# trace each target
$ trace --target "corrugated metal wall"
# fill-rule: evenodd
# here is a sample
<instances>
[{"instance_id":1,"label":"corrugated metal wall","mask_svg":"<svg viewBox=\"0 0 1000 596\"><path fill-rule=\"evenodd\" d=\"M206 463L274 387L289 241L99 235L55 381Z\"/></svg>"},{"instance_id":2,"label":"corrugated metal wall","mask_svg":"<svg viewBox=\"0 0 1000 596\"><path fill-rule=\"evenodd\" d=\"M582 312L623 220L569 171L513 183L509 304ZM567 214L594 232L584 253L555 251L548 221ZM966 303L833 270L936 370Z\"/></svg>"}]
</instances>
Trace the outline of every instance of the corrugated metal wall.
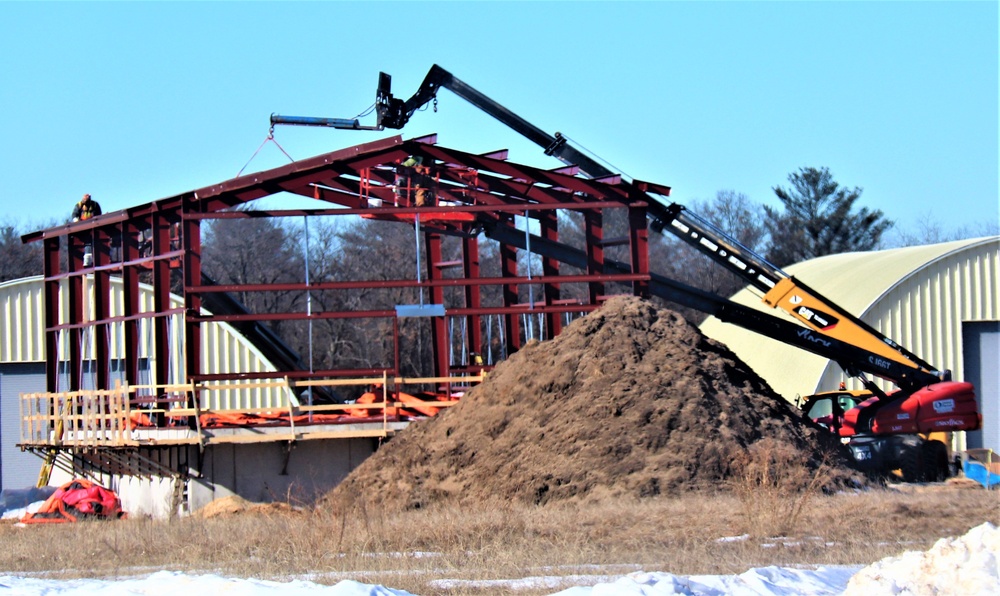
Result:
<instances>
[{"instance_id":1,"label":"corrugated metal wall","mask_svg":"<svg viewBox=\"0 0 1000 596\"><path fill-rule=\"evenodd\" d=\"M44 319L42 278L38 276L0 284L0 363L44 362L45 347L42 326ZM260 352L232 327L224 323L211 322L202 325L202 370L207 373L252 372L275 371L274 367ZM288 404L288 392L279 388L243 389L208 392L202 394L202 407L213 409L257 408L285 408ZM132 322L111 324L105 338L96 338L94 330L89 330L80 338L85 360L92 358L95 340L107 341L112 360L120 359L126 324L138 325L140 361L148 359L152 344L151 320L145 319ZM185 377L183 351L184 333L183 316L179 314L169 317L168 330L171 358L167 364L169 382L183 382ZM110 317L121 316L124 311L124 295L120 278L112 278ZM140 312L154 312L152 287L144 284L140 286ZM64 285L60 295L60 320L68 320L67 292ZM155 360L142 367L139 378L146 378L158 364ZM183 306L181 297L171 295L172 307ZM67 352L68 336L60 342L60 355ZM92 302L87 317L93 317Z\"/></svg>"}]
</instances>

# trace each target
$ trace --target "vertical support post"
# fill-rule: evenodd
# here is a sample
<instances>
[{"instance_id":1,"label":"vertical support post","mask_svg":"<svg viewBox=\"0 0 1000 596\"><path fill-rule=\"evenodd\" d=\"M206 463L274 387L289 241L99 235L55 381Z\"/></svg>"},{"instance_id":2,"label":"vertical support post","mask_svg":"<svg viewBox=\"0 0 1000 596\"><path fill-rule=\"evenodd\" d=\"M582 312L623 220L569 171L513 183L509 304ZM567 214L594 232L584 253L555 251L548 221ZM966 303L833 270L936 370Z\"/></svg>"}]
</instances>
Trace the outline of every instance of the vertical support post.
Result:
<instances>
[{"instance_id":1,"label":"vertical support post","mask_svg":"<svg viewBox=\"0 0 1000 596\"><path fill-rule=\"evenodd\" d=\"M124 325L124 342L122 360L126 382L130 387L139 383L138 374L139 346L138 321L131 318L139 313L140 292L139 287L139 273L136 265L127 265L139 258L139 245L138 238L143 228L134 220L130 219L124 222L122 231L123 239L123 252L122 256L123 264L122 278L123 288L123 314L126 318Z\"/></svg>"},{"instance_id":2,"label":"vertical support post","mask_svg":"<svg viewBox=\"0 0 1000 596\"><path fill-rule=\"evenodd\" d=\"M150 354L150 361L155 361L155 373L153 377L155 385L167 385L169 378L169 368L171 364L171 357L168 339L168 318L159 314L167 310L170 304L170 274L168 261L161 259L153 262L153 294L154 310L158 315L153 320L154 344L153 354ZM169 224L161 213L154 213L151 218L152 238L152 251L154 256L161 255L169 250ZM156 426L162 426L166 417L159 412L156 416ZM155 406L159 410L164 410L170 406L167 402L158 401Z\"/></svg>"},{"instance_id":3,"label":"vertical support post","mask_svg":"<svg viewBox=\"0 0 1000 596\"><path fill-rule=\"evenodd\" d=\"M463 275L466 280L472 280L480 277L480 260L478 239L474 237L464 237L462 241L463 259ZM466 334L468 345L472 346L471 350L481 354L483 345L482 340L481 315L476 314L467 317ZM465 308L477 310L481 308L481 286L473 284L467 284L464 288Z\"/></svg>"},{"instance_id":4,"label":"vertical support post","mask_svg":"<svg viewBox=\"0 0 1000 596\"><path fill-rule=\"evenodd\" d=\"M604 273L603 222L603 212L599 210L588 210L584 211L587 260L587 275L592 276L597 276ZM605 292L605 283L596 279L588 283L589 297L590 304L597 304Z\"/></svg>"},{"instance_id":5,"label":"vertical support post","mask_svg":"<svg viewBox=\"0 0 1000 596\"><path fill-rule=\"evenodd\" d=\"M433 376L450 376L450 338L446 324L445 317L431 317L434 370ZM425 231L424 236L427 258L427 279L432 282L443 278L442 271L439 265L442 260L442 239L440 234ZM431 304L444 304L444 290L442 286L434 284L430 289Z\"/></svg>"},{"instance_id":6,"label":"vertical support post","mask_svg":"<svg viewBox=\"0 0 1000 596\"><path fill-rule=\"evenodd\" d=\"M110 264L110 238L105 228L96 228L94 232L93 258L95 267L93 288L94 306L94 320L99 322L92 327L94 338L92 347L96 372L96 383L94 389L103 390L110 389L109 382L109 348L108 335L109 325L105 322L110 315L110 273L100 267Z\"/></svg>"},{"instance_id":7,"label":"vertical support post","mask_svg":"<svg viewBox=\"0 0 1000 596\"><path fill-rule=\"evenodd\" d=\"M201 374L201 354L202 340L201 323L193 319L201 313L202 299L200 294L188 290L193 286L200 285L202 277L201 264L201 251L200 220L183 218L184 213L194 212L197 208L197 199L192 196L185 198L182 204L181 236L184 292L185 314L184 332L185 382L190 384L192 376ZM187 407L194 407L198 404L189 403ZM197 395L192 399L199 399Z\"/></svg>"},{"instance_id":8,"label":"vertical support post","mask_svg":"<svg viewBox=\"0 0 1000 596\"><path fill-rule=\"evenodd\" d=\"M547 242L558 243L558 220L556 211L544 211L539 214L540 234ZM561 318L558 313L548 311L545 315L546 323L545 327L549 338L559 335L562 325ZM557 303L560 298L560 283L546 282L543 287L545 305L550 306ZM549 279L559 276L559 261L551 256L545 256L542 260L542 276Z\"/></svg>"},{"instance_id":9,"label":"vertical support post","mask_svg":"<svg viewBox=\"0 0 1000 596\"><path fill-rule=\"evenodd\" d=\"M401 360L400 347L399 318L396 316L392 318L393 324L393 339L394 353L393 376L396 377L400 376L400 364Z\"/></svg>"},{"instance_id":10,"label":"vertical support post","mask_svg":"<svg viewBox=\"0 0 1000 596\"><path fill-rule=\"evenodd\" d=\"M44 254L43 259L44 293L45 304L44 311L45 339L45 361L47 392L57 392L59 369L59 344L60 336L59 332L53 329L59 322L60 281L54 277L60 273L60 261L59 257L60 243L59 237L45 239L43 245Z\"/></svg>"},{"instance_id":11,"label":"vertical support post","mask_svg":"<svg viewBox=\"0 0 1000 596\"><path fill-rule=\"evenodd\" d=\"M518 350L520 346L520 324L518 315L509 312L504 312L504 326L507 331L506 340L506 352L508 356ZM517 254L517 248L508 244L500 243L500 254L501 276L505 278L517 277L518 273ZM518 305L518 284L503 284L503 307L508 309Z\"/></svg>"},{"instance_id":12,"label":"vertical support post","mask_svg":"<svg viewBox=\"0 0 1000 596\"><path fill-rule=\"evenodd\" d=\"M84 247L92 240L92 236L88 233L85 239L78 235L70 235L69 242L68 268L70 273L77 273L69 277L67 302L68 312L68 319L66 323L73 325L83 323L86 298L83 294L83 274L79 273L83 266ZM69 380L67 390L72 391L77 391L81 389L81 376L82 368L80 330L75 328L68 330L68 361L67 365Z\"/></svg>"},{"instance_id":13,"label":"vertical support post","mask_svg":"<svg viewBox=\"0 0 1000 596\"><path fill-rule=\"evenodd\" d=\"M633 281L633 295L649 299L650 294L649 287L649 264L648 245L647 208L643 207L628 207L631 270L633 273L645 275L645 279Z\"/></svg>"}]
</instances>

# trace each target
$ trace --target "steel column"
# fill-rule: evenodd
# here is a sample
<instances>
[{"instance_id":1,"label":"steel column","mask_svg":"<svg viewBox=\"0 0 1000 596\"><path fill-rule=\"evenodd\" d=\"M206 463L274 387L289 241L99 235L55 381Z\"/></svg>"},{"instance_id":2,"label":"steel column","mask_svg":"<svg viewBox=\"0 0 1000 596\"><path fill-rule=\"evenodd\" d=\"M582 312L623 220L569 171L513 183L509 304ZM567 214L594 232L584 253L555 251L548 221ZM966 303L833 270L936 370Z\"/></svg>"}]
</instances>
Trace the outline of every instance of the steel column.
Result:
<instances>
[{"instance_id":1,"label":"steel column","mask_svg":"<svg viewBox=\"0 0 1000 596\"><path fill-rule=\"evenodd\" d=\"M60 237L45 238L43 245L43 256L44 298L45 353L46 386L47 392L55 392L57 388L59 356L59 346L60 333L54 329L59 323L59 309L60 281L54 277L60 273Z\"/></svg>"},{"instance_id":2,"label":"steel column","mask_svg":"<svg viewBox=\"0 0 1000 596\"><path fill-rule=\"evenodd\" d=\"M97 228L94 235L93 261L96 268L94 272L93 287L94 321L104 321L110 316L110 271L101 268L111 262L109 246L111 239L104 228ZM84 332L93 332L93 340L92 349L96 371L95 389L110 389L109 382L109 372L110 354L108 342L108 333L109 327L107 323L99 323Z\"/></svg>"},{"instance_id":3,"label":"steel column","mask_svg":"<svg viewBox=\"0 0 1000 596\"><path fill-rule=\"evenodd\" d=\"M463 269L463 276L467 280L480 278L480 260L478 239L474 237L467 237L462 239ZM467 333L466 340L476 353L482 354L483 349L482 338L481 317L477 315L466 316L466 323ZM480 285L465 285L464 292L465 307L469 309L479 309L481 305L481 290Z\"/></svg>"},{"instance_id":4,"label":"steel column","mask_svg":"<svg viewBox=\"0 0 1000 596\"><path fill-rule=\"evenodd\" d=\"M170 354L171 356L168 333L168 324L169 320L167 316L158 316L153 319L154 337L154 351L149 356L150 363L155 362L154 384L165 385L169 382ZM170 279L169 262L165 260L153 261L153 292L154 310L160 314L170 308ZM169 251L169 224L161 213L154 213L151 219L152 235L152 251L155 256ZM169 407L169 402L157 401L156 408L165 409ZM157 414L157 424L161 426L166 418L161 414Z\"/></svg>"},{"instance_id":5,"label":"steel column","mask_svg":"<svg viewBox=\"0 0 1000 596\"><path fill-rule=\"evenodd\" d=\"M451 339L444 317L431 317L434 376L450 376L450 349ZM431 281L442 279L442 270L436 265L442 261L442 239L440 234L428 232L423 233L426 252L426 267L427 279ZM433 284L430 288L430 298L431 304L444 304L444 295L443 286Z\"/></svg>"},{"instance_id":6,"label":"steel column","mask_svg":"<svg viewBox=\"0 0 1000 596\"><path fill-rule=\"evenodd\" d=\"M538 218L540 226L540 236L553 243L558 242L558 220L557 213L552 211L538 213ZM546 306L550 306L558 302L560 298L560 284L547 282L543 286L544 302ZM549 312L545 315L548 338L554 337L561 332L561 317L557 314ZM542 261L543 277L557 277L559 273L559 261L550 256L543 255Z\"/></svg>"},{"instance_id":7,"label":"steel column","mask_svg":"<svg viewBox=\"0 0 1000 596\"><path fill-rule=\"evenodd\" d=\"M509 244L501 243L499 247L501 272L501 277L505 278L518 277L517 248ZM509 312L504 313L504 322L506 331L505 338L507 343L506 352L509 356L520 348L520 323L517 315ZM504 307L509 308L519 304L518 285L514 284L504 284L502 294Z\"/></svg>"},{"instance_id":8,"label":"steel column","mask_svg":"<svg viewBox=\"0 0 1000 596\"><path fill-rule=\"evenodd\" d=\"M68 332L68 349L67 366L69 381L67 390L76 391L81 389L82 360L80 334L86 330L75 329ZM84 304L86 299L83 286L84 275L74 275L69 278L67 303L68 311L68 324L78 324L83 322L85 314ZM85 247L88 242L92 242L92 233L88 231L83 235L70 235L69 242L68 268L70 272L79 272L83 267L83 258Z\"/></svg>"},{"instance_id":9,"label":"steel column","mask_svg":"<svg viewBox=\"0 0 1000 596\"><path fill-rule=\"evenodd\" d=\"M638 206L628 208L631 272L640 274L648 275L649 271L647 212L646 206ZM649 299L650 293L649 282L644 279L633 282L633 295Z\"/></svg>"},{"instance_id":10,"label":"steel column","mask_svg":"<svg viewBox=\"0 0 1000 596\"><path fill-rule=\"evenodd\" d=\"M133 317L139 313L139 303L140 295L138 266L124 264L139 259L139 234L146 226L141 220L131 219L123 222L123 248L122 252L123 264L122 279L123 289L123 309L122 316L127 318ZM118 348L123 351L122 358L127 383L131 385L138 384L139 341L138 320L126 320L121 323L124 327L124 345Z\"/></svg>"},{"instance_id":11,"label":"steel column","mask_svg":"<svg viewBox=\"0 0 1000 596\"><path fill-rule=\"evenodd\" d=\"M201 313L202 299L200 293L185 290L184 294L185 306L185 322L184 337L185 359L185 374L187 379L201 374L201 360L202 336L201 323L195 319ZM201 264L201 253L200 220L183 218L180 231L183 250L183 282L185 289L201 284L202 277ZM182 209L184 213L192 212L198 207L192 196L183 202ZM195 403L188 406L193 408Z\"/></svg>"},{"instance_id":12,"label":"steel column","mask_svg":"<svg viewBox=\"0 0 1000 596\"><path fill-rule=\"evenodd\" d=\"M584 212L585 240L586 245L587 275L601 276L604 272L603 223L603 212L598 210ZM597 304L602 298L605 292L605 283L598 278L596 278L588 284L589 300L590 304Z\"/></svg>"}]
</instances>

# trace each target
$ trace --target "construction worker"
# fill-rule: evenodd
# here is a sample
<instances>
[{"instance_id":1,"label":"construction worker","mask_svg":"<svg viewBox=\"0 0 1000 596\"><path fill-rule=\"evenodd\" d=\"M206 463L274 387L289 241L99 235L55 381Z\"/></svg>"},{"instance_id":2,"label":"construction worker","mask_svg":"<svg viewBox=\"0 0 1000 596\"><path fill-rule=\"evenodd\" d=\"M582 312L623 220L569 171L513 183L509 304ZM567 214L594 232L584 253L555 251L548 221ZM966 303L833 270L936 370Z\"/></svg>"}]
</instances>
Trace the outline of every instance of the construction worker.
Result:
<instances>
[{"instance_id":1,"label":"construction worker","mask_svg":"<svg viewBox=\"0 0 1000 596\"><path fill-rule=\"evenodd\" d=\"M424 165L422 156L410 156L401 163L403 177L398 167L397 172L396 187L400 188L402 183L408 191L411 184L414 188L414 202L416 206L432 205L435 198L434 188L437 181L430 167Z\"/></svg>"},{"instance_id":2,"label":"construction worker","mask_svg":"<svg viewBox=\"0 0 1000 596\"><path fill-rule=\"evenodd\" d=\"M413 166L416 165L418 159L411 156L404 161L399 162L396 167L396 172L394 184L395 189L394 206L399 207L401 198L405 206L410 202L411 180L414 175Z\"/></svg>"},{"instance_id":3,"label":"construction worker","mask_svg":"<svg viewBox=\"0 0 1000 596\"><path fill-rule=\"evenodd\" d=\"M92 200L90 194L84 194L81 200L75 206L72 213L72 222L89 219L102 214L101 208L98 202Z\"/></svg>"}]
</instances>

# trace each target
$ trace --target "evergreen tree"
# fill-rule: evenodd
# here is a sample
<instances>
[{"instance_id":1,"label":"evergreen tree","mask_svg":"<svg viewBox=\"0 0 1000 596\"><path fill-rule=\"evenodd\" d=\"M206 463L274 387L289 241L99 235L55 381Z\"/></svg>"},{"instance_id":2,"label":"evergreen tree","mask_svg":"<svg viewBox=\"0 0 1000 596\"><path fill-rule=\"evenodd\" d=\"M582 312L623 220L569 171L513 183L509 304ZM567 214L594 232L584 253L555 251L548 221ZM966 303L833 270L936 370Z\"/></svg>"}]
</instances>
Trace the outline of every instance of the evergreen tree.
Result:
<instances>
[{"instance_id":1,"label":"evergreen tree","mask_svg":"<svg viewBox=\"0 0 1000 596\"><path fill-rule=\"evenodd\" d=\"M801 168L798 172L789 175L790 189L775 186L774 191L784 207L784 212L765 206L770 243L766 258L779 267L821 256L845 252L873 250L878 247L883 233L893 226L893 222L885 218L882 210L856 209L855 205L862 192L862 188L849 189L838 185L827 168Z\"/></svg>"}]
</instances>

